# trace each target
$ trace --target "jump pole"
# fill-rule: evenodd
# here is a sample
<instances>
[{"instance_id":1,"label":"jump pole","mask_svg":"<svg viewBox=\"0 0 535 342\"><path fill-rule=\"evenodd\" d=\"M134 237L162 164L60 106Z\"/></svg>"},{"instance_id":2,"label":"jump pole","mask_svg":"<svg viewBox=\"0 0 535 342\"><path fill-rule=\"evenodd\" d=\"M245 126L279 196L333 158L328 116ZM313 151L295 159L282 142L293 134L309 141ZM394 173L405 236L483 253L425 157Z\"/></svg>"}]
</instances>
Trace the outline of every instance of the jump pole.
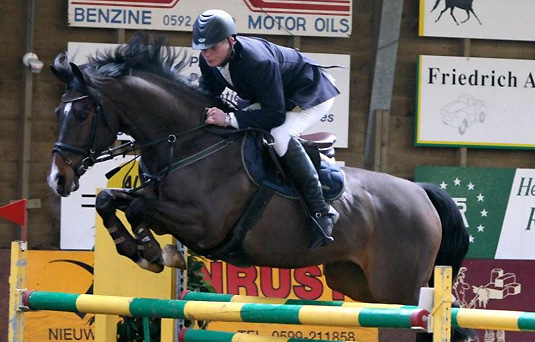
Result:
<instances>
[{"instance_id":1,"label":"jump pole","mask_svg":"<svg viewBox=\"0 0 535 342\"><path fill-rule=\"evenodd\" d=\"M331 301L308 300L288 299L284 298L262 297L214 293L200 292L186 290L179 295L179 299L194 301L223 302L246 303L278 304L295 305L307 305L326 306L343 307L366 308L395 309L416 309L417 306L408 305L388 304L357 302Z\"/></svg>"},{"instance_id":2,"label":"jump pole","mask_svg":"<svg viewBox=\"0 0 535 342\"><path fill-rule=\"evenodd\" d=\"M438 266L434 268L434 291L433 306L431 318L431 324L433 335L433 342L450 342L451 336L452 294L452 267Z\"/></svg>"},{"instance_id":3,"label":"jump pole","mask_svg":"<svg viewBox=\"0 0 535 342\"><path fill-rule=\"evenodd\" d=\"M26 256L27 246L27 242L23 241L13 241L11 244L11 266L9 279L10 293L9 304L8 341L13 342L24 342L24 313L20 308L22 301L22 294L26 287L26 269L27 261Z\"/></svg>"},{"instance_id":4,"label":"jump pole","mask_svg":"<svg viewBox=\"0 0 535 342\"><path fill-rule=\"evenodd\" d=\"M318 342L333 342L335 341L327 340L290 338L266 336L243 333L237 333L217 331L194 329L189 329L183 328L180 332L178 338L178 342L311 342L309 341Z\"/></svg>"},{"instance_id":5,"label":"jump pole","mask_svg":"<svg viewBox=\"0 0 535 342\"><path fill-rule=\"evenodd\" d=\"M535 332L535 312L527 312L500 310L478 309L451 308L451 284L451 274L449 274L448 267L435 268L435 287L432 296L437 295L438 300L431 303L432 312L431 321L437 322L441 314L451 317L449 321L440 319L440 324L456 327L486 330L499 330L514 331ZM405 305L334 301L297 300L293 299L261 297L239 295L184 291L178 299L197 301L228 302L239 303L252 303L298 305L307 305L343 307L409 309L419 308L417 306ZM441 279L438 283L436 279Z\"/></svg>"},{"instance_id":6,"label":"jump pole","mask_svg":"<svg viewBox=\"0 0 535 342\"><path fill-rule=\"evenodd\" d=\"M47 310L128 316L172 318L229 322L274 323L350 327L377 327L402 328L426 330L429 316L429 312L424 309L377 309L294 305L203 302L110 296L76 294L36 291L25 291L23 297L23 305L31 310Z\"/></svg>"}]
</instances>

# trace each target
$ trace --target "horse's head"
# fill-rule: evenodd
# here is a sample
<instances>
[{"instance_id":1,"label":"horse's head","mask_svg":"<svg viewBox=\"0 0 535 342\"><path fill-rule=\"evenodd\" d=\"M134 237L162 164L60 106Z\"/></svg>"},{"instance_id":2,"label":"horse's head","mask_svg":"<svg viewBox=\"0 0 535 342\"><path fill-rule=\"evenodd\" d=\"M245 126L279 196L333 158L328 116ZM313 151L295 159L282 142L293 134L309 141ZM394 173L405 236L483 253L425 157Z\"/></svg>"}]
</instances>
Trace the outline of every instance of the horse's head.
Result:
<instances>
[{"instance_id":1,"label":"horse's head","mask_svg":"<svg viewBox=\"0 0 535 342\"><path fill-rule=\"evenodd\" d=\"M99 96L95 88L91 86L81 67L69 62L66 53L61 53L56 58L54 64L51 68L57 78L66 84L66 91L62 96L60 105L55 110L59 120L59 135L52 154L52 163L48 178L48 184L57 194L65 197L79 188L79 179L89 167L93 165L99 153L111 145L116 139L117 129L112 129L103 111Z\"/></svg>"}]
</instances>

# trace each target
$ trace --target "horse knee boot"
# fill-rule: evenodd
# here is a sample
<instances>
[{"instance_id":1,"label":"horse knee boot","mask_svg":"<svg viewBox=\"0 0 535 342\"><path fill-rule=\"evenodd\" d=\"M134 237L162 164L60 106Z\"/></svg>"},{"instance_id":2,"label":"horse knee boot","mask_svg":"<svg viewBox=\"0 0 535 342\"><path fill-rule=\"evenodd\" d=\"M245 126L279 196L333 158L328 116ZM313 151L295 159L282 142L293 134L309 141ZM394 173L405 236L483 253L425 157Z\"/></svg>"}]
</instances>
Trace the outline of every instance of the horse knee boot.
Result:
<instances>
[{"instance_id":1,"label":"horse knee boot","mask_svg":"<svg viewBox=\"0 0 535 342\"><path fill-rule=\"evenodd\" d=\"M286 154L280 158L293 183L301 194L307 206L313 217L311 232L311 236L308 247L311 249L327 245L333 242L331 235L334 224L338 218L338 214L324 199L318 175L313 164L302 146L297 139L292 137L289 142Z\"/></svg>"}]
</instances>

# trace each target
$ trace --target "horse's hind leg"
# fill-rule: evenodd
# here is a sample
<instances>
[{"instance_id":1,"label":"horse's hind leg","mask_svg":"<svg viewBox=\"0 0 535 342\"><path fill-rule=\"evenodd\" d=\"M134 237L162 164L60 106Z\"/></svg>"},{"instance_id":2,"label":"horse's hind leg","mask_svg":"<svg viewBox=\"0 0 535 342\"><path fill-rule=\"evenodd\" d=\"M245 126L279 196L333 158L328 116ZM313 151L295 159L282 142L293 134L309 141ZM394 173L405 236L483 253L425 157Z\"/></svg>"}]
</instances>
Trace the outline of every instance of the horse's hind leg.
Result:
<instances>
[{"instance_id":1,"label":"horse's hind leg","mask_svg":"<svg viewBox=\"0 0 535 342\"><path fill-rule=\"evenodd\" d=\"M470 11L475 17L478 21L481 26L482 24L482 23L476 14L473 10L474 9L470 8Z\"/></svg>"},{"instance_id":2,"label":"horse's hind leg","mask_svg":"<svg viewBox=\"0 0 535 342\"><path fill-rule=\"evenodd\" d=\"M96 197L96 210L103 220L104 225L108 231L114 242L118 253L130 259L145 269L146 262L141 256L138 250L138 244L135 238L130 234L116 214L117 209L124 211L128 208L134 197L125 193L124 191L117 190L105 189ZM154 272L161 272L163 266L153 267L150 270Z\"/></svg>"},{"instance_id":3,"label":"horse's hind leg","mask_svg":"<svg viewBox=\"0 0 535 342\"><path fill-rule=\"evenodd\" d=\"M346 261L344 262L337 262L329 263L324 265L324 272L327 284L333 290L340 292L354 300L366 302L376 302L369 290L366 277L360 266L350 261Z\"/></svg>"}]
</instances>

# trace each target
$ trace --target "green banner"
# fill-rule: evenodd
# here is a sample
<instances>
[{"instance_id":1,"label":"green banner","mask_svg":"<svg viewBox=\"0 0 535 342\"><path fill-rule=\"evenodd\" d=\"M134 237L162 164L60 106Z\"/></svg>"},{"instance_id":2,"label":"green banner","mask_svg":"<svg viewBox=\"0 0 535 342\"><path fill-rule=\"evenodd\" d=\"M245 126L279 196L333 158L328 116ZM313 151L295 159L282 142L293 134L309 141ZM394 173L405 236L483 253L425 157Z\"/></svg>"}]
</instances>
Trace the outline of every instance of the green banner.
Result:
<instances>
[{"instance_id":1,"label":"green banner","mask_svg":"<svg viewBox=\"0 0 535 342\"><path fill-rule=\"evenodd\" d=\"M455 201L460 209L466 227L470 236L470 247L466 258L483 258L488 259L496 258L496 252L499 243L507 207L515 174L516 169L475 168L418 166L415 170L415 180L419 182L426 182L436 184L449 193Z\"/></svg>"}]
</instances>

